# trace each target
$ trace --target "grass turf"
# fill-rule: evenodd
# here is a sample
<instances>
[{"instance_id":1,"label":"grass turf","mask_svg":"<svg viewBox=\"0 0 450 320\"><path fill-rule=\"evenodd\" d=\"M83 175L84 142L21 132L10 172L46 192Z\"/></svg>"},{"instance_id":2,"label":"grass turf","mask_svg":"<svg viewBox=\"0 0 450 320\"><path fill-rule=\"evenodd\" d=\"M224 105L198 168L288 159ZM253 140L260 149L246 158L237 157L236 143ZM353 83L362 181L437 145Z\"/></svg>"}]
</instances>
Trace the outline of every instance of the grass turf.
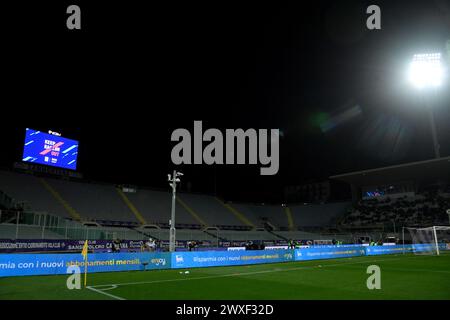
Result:
<instances>
[{"instance_id":1,"label":"grass turf","mask_svg":"<svg viewBox=\"0 0 450 320\"><path fill-rule=\"evenodd\" d=\"M98 273L88 275L88 285L92 289L84 288L80 290L68 290L66 286L67 276L44 276L0 278L0 299L70 299L75 300L90 299L177 299L181 300L194 299L366 299L385 299L389 300L408 299L450 299L450 254L437 256L391 255L283 263L227 267L201 268L190 269L188 274L180 274L183 270L168 270ZM368 265L378 265L381 269L381 290L368 290L366 284L369 276L366 272Z\"/></svg>"}]
</instances>

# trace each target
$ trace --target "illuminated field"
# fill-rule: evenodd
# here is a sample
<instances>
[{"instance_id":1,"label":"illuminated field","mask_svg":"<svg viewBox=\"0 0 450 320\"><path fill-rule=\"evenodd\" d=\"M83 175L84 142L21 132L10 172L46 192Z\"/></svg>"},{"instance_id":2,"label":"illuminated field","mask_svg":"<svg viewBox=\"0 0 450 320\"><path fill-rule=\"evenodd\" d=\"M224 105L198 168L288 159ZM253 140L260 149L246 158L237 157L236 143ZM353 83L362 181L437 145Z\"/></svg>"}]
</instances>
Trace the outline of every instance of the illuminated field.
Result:
<instances>
[{"instance_id":1,"label":"illuminated field","mask_svg":"<svg viewBox=\"0 0 450 320\"><path fill-rule=\"evenodd\" d=\"M67 276L45 276L0 278L0 299L167 299L343 299L450 299L450 254L437 256L391 255L339 259L245 266L190 269L188 274L183 270L165 270L88 274L88 288L77 290L68 290L66 286ZM369 290L365 284L370 275L366 272L369 265L378 265L381 269L381 290Z\"/></svg>"}]
</instances>

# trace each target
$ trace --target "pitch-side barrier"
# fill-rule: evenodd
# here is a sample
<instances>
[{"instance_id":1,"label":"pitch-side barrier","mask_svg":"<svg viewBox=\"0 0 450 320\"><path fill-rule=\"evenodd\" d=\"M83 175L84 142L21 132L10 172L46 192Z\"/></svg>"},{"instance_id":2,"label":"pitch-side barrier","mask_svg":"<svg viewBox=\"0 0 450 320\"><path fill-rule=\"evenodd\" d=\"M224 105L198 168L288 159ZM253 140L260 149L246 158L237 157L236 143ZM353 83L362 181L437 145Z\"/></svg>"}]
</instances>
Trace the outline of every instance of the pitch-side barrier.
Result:
<instances>
[{"instance_id":1,"label":"pitch-side barrier","mask_svg":"<svg viewBox=\"0 0 450 320\"><path fill-rule=\"evenodd\" d=\"M229 266L271 263L355 257L372 255L409 253L414 251L429 250L428 245L414 245L367 246L353 245L341 245L339 246L323 246L295 249L261 250L249 251L245 250L227 251L204 251L161 253L140 252L136 253L96 253L88 255L87 268L89 273L167 269L172 269L206 267ZM27 254L0 254L0 277L42 275L54 275L67 274L69 266L78 265L84 271L85 263L81 254L43 254L29 253ZM442 246L442 250L447 249Z\"/></svg>"}]
</instances>

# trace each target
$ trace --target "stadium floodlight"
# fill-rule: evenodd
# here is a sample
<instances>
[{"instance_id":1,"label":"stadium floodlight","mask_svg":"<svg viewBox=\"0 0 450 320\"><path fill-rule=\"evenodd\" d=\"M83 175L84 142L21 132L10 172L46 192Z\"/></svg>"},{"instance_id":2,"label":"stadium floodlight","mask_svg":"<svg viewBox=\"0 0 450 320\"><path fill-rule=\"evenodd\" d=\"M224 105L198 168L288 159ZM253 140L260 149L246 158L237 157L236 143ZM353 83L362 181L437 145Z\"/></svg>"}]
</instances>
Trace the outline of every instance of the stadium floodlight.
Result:
<instances>
[{"instance_id":1,"label":"stadium floodlight","mask_svg":"<svg viewBox=\"0 0 450 320\"><path fill-rule=\"evenodd\" d=\"M444 70L441 59L441 53L432 53L430 54L418 54L414 55L409 70L409 80L415 87L419 89L423 89L433 87L438 87L442 84L444 76Z\"/></svg>"},{"instance_id":2,"label":"stadium floodlight","mask_svg":"<svg viewBox=\"0 0 450 320\"><path fill-rule=\"evenodd\" d=\"M442 57L441 53L427 53L425 54L415 54L409 68L409 80L415 88L419 89L422 93L426 89L435 89L443 84L444 76L444 68L442 62ZM427 105L429 112L430 125L432 133L433 143L435 158L440 158L440 146L438 142L434 115L429 99L424 95L425 102Z\"/></svg>"},{"instance_id":3,"label":"stadium floodlight","mask_svg":"<svg viewBox=\"0 0 450 320\"><path fill-rule=\"evenodd\" d=\"M172 205L171 212L170 227L169 246L169 250L170 252L174 252L176 247L176 238L175 217L176 195L176 191L177 183L181 182L180 178L177 177L183 176L183 174L174 170L172 175L168 174L168 179L170 187L171 185L172 191Z\"/></svg>"}]
</instances>

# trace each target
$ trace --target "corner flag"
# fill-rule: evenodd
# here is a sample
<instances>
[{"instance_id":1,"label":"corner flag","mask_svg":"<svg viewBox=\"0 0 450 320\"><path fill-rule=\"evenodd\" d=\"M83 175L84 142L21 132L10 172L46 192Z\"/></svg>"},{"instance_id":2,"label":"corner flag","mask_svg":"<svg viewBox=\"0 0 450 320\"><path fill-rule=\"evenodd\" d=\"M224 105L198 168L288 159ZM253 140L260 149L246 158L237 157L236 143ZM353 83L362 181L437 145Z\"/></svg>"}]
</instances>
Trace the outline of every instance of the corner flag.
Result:
<instances>
[{"instance_id":1,"label":"corner flag","mask_svg":"<svg viewBox=\"0 0 450 320\"><path fill-rule=\"evenodd\" d=\"M86 240L83 247L81 254L83 256L85 265L85 270L84 285L86 288L87 282L87 267L88 249L88 240Z\"/></svg>"},{"instance_id":2,"label":"corner flag","mask_svg":"<svg viewBox=\"0 0 450 320\"><path fill-rule=\"evenodd\" d=\"M81 253L84 258L85 262L87 260L88 248L88 240L85 241L85 242Z\"/></svg>"}]
</instances>

